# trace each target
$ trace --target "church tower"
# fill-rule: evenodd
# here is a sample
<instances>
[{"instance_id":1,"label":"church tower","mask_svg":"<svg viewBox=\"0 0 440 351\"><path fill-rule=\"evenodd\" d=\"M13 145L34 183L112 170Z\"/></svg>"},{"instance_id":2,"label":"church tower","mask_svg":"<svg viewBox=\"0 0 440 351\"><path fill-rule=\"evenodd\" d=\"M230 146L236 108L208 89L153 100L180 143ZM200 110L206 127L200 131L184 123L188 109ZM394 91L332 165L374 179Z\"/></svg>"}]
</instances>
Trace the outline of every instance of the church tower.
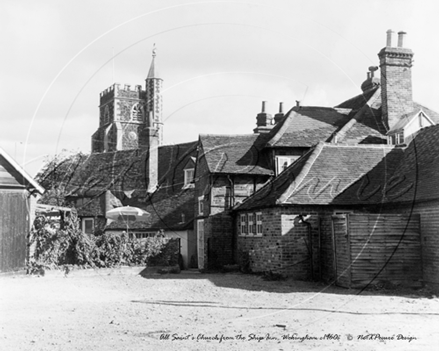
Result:
<instances>
[{"instance_id":1,"label":"church tower","mask_svg":"<svg viewBox=\"0 0 440 351\"><path fill-rule=\"evenodd\" d=\"M100 93L100 103L99 108L100 114L98 130L92 136L92 152L107 152L136 149L147 149L154 145L157 147L162 143L162 99L161 95L162 81L158 76L155 60L156 50L153 48L153 57L146 81L146 87L144 91L141 85L137 85L133 90L128 84L123 85L116 83Z\"/></svg>"}]
</instances>

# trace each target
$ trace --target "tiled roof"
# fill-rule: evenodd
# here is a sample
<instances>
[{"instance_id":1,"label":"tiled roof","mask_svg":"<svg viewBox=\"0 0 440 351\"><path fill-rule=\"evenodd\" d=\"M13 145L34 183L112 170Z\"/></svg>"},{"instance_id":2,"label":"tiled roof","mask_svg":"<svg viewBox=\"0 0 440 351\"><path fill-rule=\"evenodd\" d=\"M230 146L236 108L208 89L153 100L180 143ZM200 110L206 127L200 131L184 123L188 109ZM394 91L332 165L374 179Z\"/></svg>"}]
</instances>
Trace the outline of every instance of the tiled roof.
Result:
<instances>
[{"instance_id":1,"label":"tiled roof","mask_svg":"<svg viewBox=\"0 0 440 351\"><path fill-rule=\"evenodd\" d=\"M279 122L277 126L268 135L269 139L266 145L268 147L310 147L321 141L324 141L331 137L331 135L349 121L349 116L350 110L339 110L327 107L301 107L296 107L289 111L285 118Z\"/></svg>"},{"instance_id":2,"label":"tiled roof","mask_svg":"<svg viewBox=\"0 0 440 351\"><path fill-rule=\"evenodd\" d=\"M383 162L385 156L392 154L392 159L399 158L402 154L402 150L383 145L350 145L330 144L321 142L312 149L271 182L257 192L238 207L239 210L270 206L281 204L305 204L310 205L317 204L324 205L334 203L335 199L349 187L371 170L385 170L393 167ZM358 203L357 199L349 198L346 203Z\"/></svg>"},{"instance_id":3,"label":"tiled roof","mask_svg":"<svg viewBox=\"0 0 440 351\"><path fill-rule=\"evenodd\" d=\"M347 100L336 106L336 108L346 108L350 109L357 110L363 107L371 98L375 93L379 91L380 94L380 87L374 87L374 88L367 91L348 100Z\"/></svg>"},{"instance_id":4,"label":"tiled roof","mask_svg":"<svg viewBox=\"0 0 440 351\"><path fill-rule=\"evenodd\" d=\"M266 161L259 152L258 145L258 141L261 137L257 134L248 134L246 135L200 135L200 141L209 169L210 173L261 174L270 175L274 173L268 166Z\"/></svg>"},{"instance_id":5,"label":"tiled roof","mask_svg":"<svg viewBox=\"0 0 440 351\"><path fill-rule=\"evenodd\" d=\"M407 187L411 186L410 190L402 193L400 196L396 196L389 200L393 202L412 201L425 201L439 198L439 126L435 125L421 129L413 140L405 150L404 157L395 172L396 181L403 179L401 189L405 189L404 185Z\"/></svg>"},{"instance_id":6,"label":"tiled roof","mask_svg":"<svg viewBox=\"0 0 440 351\"><path fill-rule=\"evenodd\" d=\"M242 210L279 205L297 204L318 205L375 205L389 203L409 203L439 199L439 127L436 125L422 129L408 147L402 148L383 145L344 145L320 143L273 180L236 208Z\"/></svg>"},{"instance_id":7,"label":"tiled roof","mask_svg":"<svg viewBox=\"0 0 440 351\"><path fill-rule=\"evenodd\" d=\"M334 142L352 144L384 144L387 142L386 133L386 128L382 122L381 117L381 93L380 89L376 88L371 90L372 94L359 95L363 99L367 97L370 99L366 102L364 100L364 105L354 113L353 117L339 130L333 135L331 141ZM340 105L349 105L347 102ZM359 101L353 105L359 105Z\"/></svg>"},{"instance_id":8,"label":"tiled roof","mask_svg":"<svg viewBox=\"0 0 440 351\"><path fill-rule=\"evenodd\" d=\"M73 170L71 176L65 179L63 184L71 198L86 198L83 216L92 211L97 215L104 216L104 209L101 203L101 197L108 191L118 198L121 204L139 207L151 213L151 219L147 222L132 223L135 227L150 228L186 228L193 219L194 205L193 207L194 192L193 188L183 189L184 179L184 173L183 169L187 163L196 153L197 142L161 146L158 151L159 157L158 168L159 188L152 194L147 194L146 185L145 163L148 151L132 150L101 153L95 153L79 158L75 158L76 163L68 166ZM113 222L111 228L125 228L125 223ZM78 209L80 214L82 209Z\"/></svg>"}]
</instances>

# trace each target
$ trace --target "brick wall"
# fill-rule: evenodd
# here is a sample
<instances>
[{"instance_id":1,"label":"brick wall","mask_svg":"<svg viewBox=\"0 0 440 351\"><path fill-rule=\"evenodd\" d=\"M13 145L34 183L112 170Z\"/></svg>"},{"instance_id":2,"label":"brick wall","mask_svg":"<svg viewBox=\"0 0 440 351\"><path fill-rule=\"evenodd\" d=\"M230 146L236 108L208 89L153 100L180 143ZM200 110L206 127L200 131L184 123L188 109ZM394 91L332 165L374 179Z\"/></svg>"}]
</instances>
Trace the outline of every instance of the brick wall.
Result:
<instances>
[{"instance_id":1,"label":"brick wall","mask_svg":"<svg viewBox=\"0 0 440 351\"><path fill-rule=\"evenodd\" d=\"M319 242L319 221L317 212L313 212L307 220L308 224L300 222L297 213L312 213L305 208L290 208L278 207L257 211L262 213L263 236L238 236L238 262L243 266L249 265L250 270L254 272L270 272L279 274L301 280L316 278L319 274L319 258L318 254ZM236 228L238 233L240 224L238 214L236 222Z\"/></svg>"}]
</instances>

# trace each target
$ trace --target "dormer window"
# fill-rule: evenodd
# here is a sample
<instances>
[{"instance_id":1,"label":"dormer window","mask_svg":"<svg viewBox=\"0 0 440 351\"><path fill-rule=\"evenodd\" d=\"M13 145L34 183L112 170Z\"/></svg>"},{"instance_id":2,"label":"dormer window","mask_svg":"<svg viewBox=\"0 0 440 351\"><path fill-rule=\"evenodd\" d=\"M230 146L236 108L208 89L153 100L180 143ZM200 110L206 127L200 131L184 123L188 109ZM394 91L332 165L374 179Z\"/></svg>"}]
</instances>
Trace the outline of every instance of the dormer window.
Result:
<instances>
[{"instance_id":1,"label":"dormer window","mask_svg":"<svg viewBox=\"0 0 440 351\"><path fill-rule=\"evenodd\" d=\"M278 175L282 172L288 167L297 159L300 157L298 156L276 156L276 175Z\"/></svg>"},{"instance_id":2,"label":"dormer window","mask_svg":"<svg viewBox=\"0 0 440 351\"><path fill-rule=\"evenodd\" d=\"M405 130L400 130L400 131L396 133L389 136L389 143L393 145L398 145L405 144L404 131Z\"/></svg>"},{"instance_id":3,"label":"dormer window","mask_svg":"<svg viewBox=\"0 0 440 351\"><path fill-rule=\"evenodd\" d=\"M192 187L194 187L194 168L189 168L184 170L184 183L183 187L184 189Z\"/></svg>"}]
</instances>

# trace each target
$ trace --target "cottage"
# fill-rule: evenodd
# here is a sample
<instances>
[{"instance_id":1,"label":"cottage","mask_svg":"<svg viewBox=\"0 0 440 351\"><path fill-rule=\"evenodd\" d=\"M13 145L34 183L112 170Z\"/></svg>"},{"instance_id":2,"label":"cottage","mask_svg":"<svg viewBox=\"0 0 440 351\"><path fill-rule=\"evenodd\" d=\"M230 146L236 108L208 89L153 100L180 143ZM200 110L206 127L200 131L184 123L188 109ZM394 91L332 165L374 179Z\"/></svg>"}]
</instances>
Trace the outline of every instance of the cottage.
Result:
<instances>
[{"instance_id":1,"label":"cottage","mask_svg":"<svg viewBox=\"0 0 440 351\"><path fill-rule=\"evenodd\" d=\"M0 257L0 272L9 272L24 269L26 261L27 249L28 245L27 240L35 214L35 208L38 197L44 193L44 189L17 164L4 150L0 148L0 248L1 252Z\"/></svg>"},{"instance_id":2,"label":"cottage","mask_svg":"<svg viewBox=\"0 0 440 351\"><path fill-rule=\"evenodd\" d=\"M420 129L427 126L438 124L439 119L437 113L413 101L412 96L411 67L413 54L411 50L404 47L405 32L399 32L398 47L392 47L392 31L387 32L387 46L379 52L380 66L380 78L374 76L379 67L370 67L366 80L361 85L362 93L333 107L303 106L299 103L284 115L282 103L279 112L273 117L266 110L264 101L261 112L257 116L257 127L253 130L254 134L221 136L217 135L202 135L199 140L199 150L196 165L196 195L195 204L197 216L196 227L198 238L198 247L199 267L207 268L233 262L241 251L239 241L230 239L236 225L231 223L230 204L236 204L253 193L269 180L279 176L290 165L296 162L313 148L315 151L322 148L329 149L322 142L338 145L372 145L371 151L374 145L382 145L381 150L393 149L385 145L406 145ZM359 148L347 148L345 158L364 157L351 150L368 150ZM252 225L257 227L262 217L257 214L251 218ZM348 171L342 164L342 172L333 181L345 175ZM326 173L327 164L322 164L321 172ZM272 187L266 189L269 193L276 191ZM280 234L281 228L276 226L275 230ZM326 186L332 188L336 184L330 184Z\"/></svg>"}]
</instances>

